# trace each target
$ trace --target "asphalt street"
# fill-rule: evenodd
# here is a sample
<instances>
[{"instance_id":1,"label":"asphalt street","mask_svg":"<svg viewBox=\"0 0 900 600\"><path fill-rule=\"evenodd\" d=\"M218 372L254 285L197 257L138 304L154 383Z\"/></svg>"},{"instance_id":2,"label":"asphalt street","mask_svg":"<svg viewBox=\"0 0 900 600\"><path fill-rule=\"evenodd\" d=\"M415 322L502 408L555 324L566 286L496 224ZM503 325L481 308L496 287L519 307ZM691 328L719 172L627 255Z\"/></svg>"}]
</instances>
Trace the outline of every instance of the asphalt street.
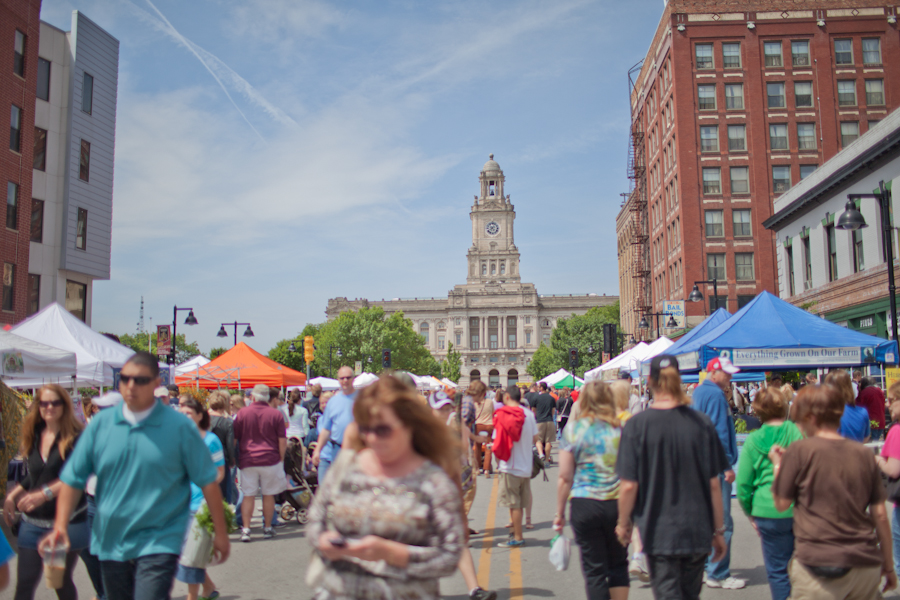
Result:
<instances>
[{"instance_id":1,"label":"asphalt street","mask_svg":"<svg viewBox=\"0 0 900 600\"><path fill-rule=\"evenodd\" d=\"M552 518L555 511L556 465L547 470L551 481L545 482L539 477L531 481L534 497L533 521L535 529L525 532L525 548L511 550L498 548L496 544L506 538L508 510L497 506L499 479L479 477L477 496L470 515L470 526L480 532L471 538L471 549L482 587L496 590L500 600L520 598L560 598L579 600L586 598L577 550L575 544L568 571L557 572L548 561L550 542L553 536ZM213 567L209 572L221 591L221 600L293 600L309 598L312 592L305 587L304 577L311 551L304 534L304 528L295 521L279 529L275 539L262 540L259 517L254 517L253 542L241 543L236 535L232 537L231 559L224 565ZM734 501L735 532L732 549L732 574L748 580L747 588L735 591L704 588L701 597L712 599L756 600L770 598L759 541L752 527ZM450 600L467 600L468 592L461 576L457 573L442 581L443 597ZM94 591L83 565L79 562L75 577L80 599L91 599ZM632 579L630 597L639 600L653 599L649 585ZM55 593L43 587L43 582L35 596L39 600L56 599ZM186 596L186 585L176 582L173 598L180 599ZM12 573L11 587L0 596L11 598L15 580L15 560L11 563ZM571 537L571 530L567 527L566 532Z\"/></svg>"}]
</instances>

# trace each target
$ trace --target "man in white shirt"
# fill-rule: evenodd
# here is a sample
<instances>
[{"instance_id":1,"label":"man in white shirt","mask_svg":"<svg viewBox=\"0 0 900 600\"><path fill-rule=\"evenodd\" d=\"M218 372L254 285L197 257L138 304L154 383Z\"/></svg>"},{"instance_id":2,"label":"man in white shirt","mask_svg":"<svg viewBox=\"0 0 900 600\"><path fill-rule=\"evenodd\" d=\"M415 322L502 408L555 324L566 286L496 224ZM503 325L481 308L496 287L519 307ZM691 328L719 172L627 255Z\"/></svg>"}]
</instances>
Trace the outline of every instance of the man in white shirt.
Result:
<instances>
[{"instance_id":1,"label":"man in white shirt","mask_svg":"<svg viewBox=\"0 0 900 600\"><path fill-rule=\"evenodd\" d=\"M524 545L523 534L523 510L530 504L531 496L530 484L533 462L533 448L539 439L537 426L534 413L520 405L521 391L514 385L509 387L503 398L504 406L521 410L524 414L524 421L519 439L513 443L509 460L500 461L500 505L509 508L513 531L507 541L499 544L500 547L516 548ZM543 458L540 445L538 445L539 452Z\"/></svg>"}]
</instances>

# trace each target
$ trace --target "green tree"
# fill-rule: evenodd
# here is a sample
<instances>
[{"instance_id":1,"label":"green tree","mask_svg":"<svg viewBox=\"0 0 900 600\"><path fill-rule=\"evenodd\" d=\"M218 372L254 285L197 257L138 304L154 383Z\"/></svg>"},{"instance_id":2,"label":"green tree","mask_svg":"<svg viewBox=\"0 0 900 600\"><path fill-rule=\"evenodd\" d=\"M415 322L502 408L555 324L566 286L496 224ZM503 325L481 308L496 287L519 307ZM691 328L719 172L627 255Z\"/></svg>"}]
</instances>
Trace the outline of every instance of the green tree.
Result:
<instances>
[{"instance_id":1,"label":"green tree","mask_svg":"<svg viewBox=\"0 0 900 600\"><path fill-rule=\"evenodd\" d=\"M448 342L448 349L446 358L440 364L440 377L447 378L457 384L461 376L462 358L460 353L454 349L452 342Z\"/></svg>"},{"instance_id":2,"label":"green tree","mask_svg":"<svg viewBox=\"0 0 900 600\"><path fill-rule=\"evenodd\" d=\"M554 366L558 363L554 359L554 352L547 346L542 341L539 347L528 364L526 369L527 373L533 377L535 381L543 378L559 369L559 366Z\"/></svg>"},{"instance_id":3,"label":"green tree","mask_svg":"<svg viewBox=\"0 0 900 600\"><path fill-rule=\"evenodd\" d=\"M571 371L569 363L569 350L574 347L578 352L579 363L573 372L580 377L587 371L600 365L603 340L603 324L613 323L619 326L619 304L617 302L607 306L590 308L585 315L573 315L568 318L559 319L556 327L552 333L549 346L541 345L528 365L527 372L538 380L562 368Z\"/></svg>"},{"instance_id":4,"label":"green tree","mask_svg":"<svg viewBox=\"0 0 900 600\"><path fill-rule=\"evenodd\" d=\"M215 360L219 356L225 353L228 349L224 347L215 347L210 350L209 356L210 360Z\"/></svg>"},{"instance_id":5,"label":"green tree","mask_svg":"<svg viewBox=\"0 0 900 600\"><path fill-rule=\"evenodd\" d=\"M325 324L307 324L301 333L294 337L281 340L268 352L268 357L278 363L298 371L306 373L306 363L304 359L304 353L303 338L308 335L316 338L320 329ZM292 342L295 347L295 352L290 352L289 348Z\"/></svg>"},{"instance_id":6,"label":"green tree","mask_svg":"<svg viewBox=\"0 0 900 600\"><path fill-rule=\"evenodd\" d=\"M157 348L156 342L157 338L156 333L139 332L134 334L126 334L118 336L122 344L131 348L136 352L141 351L148 351L148 343L151 354L156 354ZM195 342L188 343L185 338L185 334L176 334L175 347L176 353L175 360L175 364L179 364L201 354L198 344Z\"/></svg>"}]
</instances>

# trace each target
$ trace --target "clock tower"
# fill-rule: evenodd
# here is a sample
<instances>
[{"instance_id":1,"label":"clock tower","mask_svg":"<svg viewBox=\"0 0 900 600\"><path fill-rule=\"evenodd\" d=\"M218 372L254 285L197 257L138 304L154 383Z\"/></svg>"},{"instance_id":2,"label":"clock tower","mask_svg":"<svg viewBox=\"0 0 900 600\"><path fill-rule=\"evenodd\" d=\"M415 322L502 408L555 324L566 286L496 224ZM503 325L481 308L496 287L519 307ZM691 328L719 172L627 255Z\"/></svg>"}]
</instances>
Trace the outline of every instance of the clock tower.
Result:
<instances>
[{"instance_id":1,"label":"clock tower","mask_svg":"<svg viewBox=\"0 0 900 600\"><path fill-rule=\"evenodd\" d=\"M494 161L492 153L479 175L480 195L476 195L470 214L473 228L472 232L473 242L468 252L468 269L467 284L487 284L498 285L520 282L519 263L519 252L514 243L514 226L515 212L509 196L504 194L505 177L498 163Z\"/></svg>"}]
</instances>

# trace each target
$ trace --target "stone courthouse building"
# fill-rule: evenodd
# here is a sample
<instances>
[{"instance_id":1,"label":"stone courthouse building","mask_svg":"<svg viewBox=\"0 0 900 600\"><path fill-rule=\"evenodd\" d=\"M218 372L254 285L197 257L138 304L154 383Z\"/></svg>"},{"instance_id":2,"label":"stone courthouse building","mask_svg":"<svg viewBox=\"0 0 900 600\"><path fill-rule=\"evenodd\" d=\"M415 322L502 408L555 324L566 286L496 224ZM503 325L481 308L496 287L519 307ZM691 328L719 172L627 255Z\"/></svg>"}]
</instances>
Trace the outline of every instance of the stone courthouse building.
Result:
<instances>
[{"instance_id":1,"label":"stone courthouse building","mask_svg":"<svg viewBox=\"0 0 900 600\"><path fill-rule=\"evenodd\" d=\"M477 378L490 385L505 385L531 381L524 369L542 342L548 344L558 318L584 314L592 307L609 305L617 301L619 297L593 294L581 295L539 295L534 284L522 282L520 274L520 255L514 241L515 210L509 195L505 195L505 176L492 154L479 175L480 194L476 196L470 212L472 224L472 244L467 253L467 283L454 286L447 297L382 300L335 298L329 300L326 311L329 320L348 310L379 306L390 314L401 310L424 339L427 347L437 360L445 359L449 343L462 354L461 386Z\"/></svg>"}]
</instances>

